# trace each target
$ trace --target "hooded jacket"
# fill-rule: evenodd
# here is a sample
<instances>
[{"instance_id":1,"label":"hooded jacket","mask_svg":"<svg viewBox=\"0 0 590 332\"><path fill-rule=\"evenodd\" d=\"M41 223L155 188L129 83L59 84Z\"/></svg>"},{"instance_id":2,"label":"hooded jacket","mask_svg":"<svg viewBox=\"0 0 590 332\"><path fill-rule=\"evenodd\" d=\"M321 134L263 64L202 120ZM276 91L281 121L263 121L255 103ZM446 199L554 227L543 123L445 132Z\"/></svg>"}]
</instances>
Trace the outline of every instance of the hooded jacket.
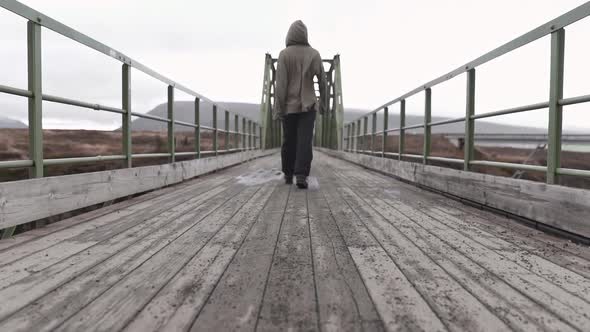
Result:
<instances>
[{"instance_id":1,"label":"hooded jacket","mask_svg":"<svg viewBox=\"0 0 590 332\"><path fill-rule=\"evenodd\" d=\"M298 20L291 25L286 37L286 48L280 52L277 63L275 101L274 114L275 118L280 118L287 114L314 111L322 113L327 109L327 99L328 95L326 75L323 68L322 59L319 52L310 46L308 40L307 28L302 21ZM320 94L320 100L316 96L314 86L314 77L318 78Z\"/></svg>"}]
</instances>

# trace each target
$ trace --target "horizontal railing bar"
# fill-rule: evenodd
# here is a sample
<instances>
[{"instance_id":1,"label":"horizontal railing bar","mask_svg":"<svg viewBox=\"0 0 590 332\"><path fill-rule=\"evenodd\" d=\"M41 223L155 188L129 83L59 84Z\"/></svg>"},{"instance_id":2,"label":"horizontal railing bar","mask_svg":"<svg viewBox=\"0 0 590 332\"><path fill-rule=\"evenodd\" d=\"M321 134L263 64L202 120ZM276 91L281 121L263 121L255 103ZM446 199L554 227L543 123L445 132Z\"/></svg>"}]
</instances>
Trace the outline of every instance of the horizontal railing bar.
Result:
<instances>
[{"instance_id":1,"label":"horizontal railing bar","mask_svg":"<svg viewBox=\"0 0 590 332\"><path fill-rule=\"evenodd\" d=\"M0 169L13 168L21 168L32 167L35 163L31 160L15 160L11 161L0 161Z\"/></svg>"},{"instance_id":2,"label":"horizontal railing bar","mask_svg":"<svg viewBox=\"0 0 590 332\"><path fill-rule=\"evenodd\" d=\"M406 126L402 128L405 130L413 129L422 128L424 127L424 124L418 124L416 125Z\"/></svg>"},{"instance_id":3,"label":"horizontal railing bar","mask_svg":"<svg viewBox=\"0 0 590 332\"><path fill-rule=\"evenodd\" d=\"M371 112L364 115L356 120L375 113L384 108L406 99L420 92L449 80L479 66L508 53L539 39L551 33L578 21L590 15L590 2L587 2L574 9L524 34L517 38L512 40L481 56L470 62L465 64L450 72L416 88L407 93L380 106Z\"/></svg>"},{"instance_id":4,"label":"horizontal railing bar","mask_svg":"<svg viewBox=\"0 0 590 332\"><path fill-rule=\"evenodd\" d=\"M126 114L126 111L121 109L102 105L89 103L71 99L51 95L43 94L42 98L46 101L69 105L74 106L91 109L95 110L104 111L122 114Z\"/></svg>"},{"instance_id":5,"label":"horizontal railing bar","mask_svg":"<svg viewBox=\"0 0 590 332\"><path fill-rule=\"evenodd\" d=\"M198 154L198 152L176 152L175 155L178 156L193 156Z\"/></svg>"},{"instance_id":6,"label":"horizontal railing bar","mask_svg":"<svg viewBox=\"0 0 590 332\"><path fill-rule=\"evenodd\" d=\"M583 103L590 102L590 95L583 95L585 96L580 96L568 98L563 99L559 100L559 104L563 106L564 106Z\"/></svg>"},{"instance_id":7,"label":"horizontal railing bar","mask_svg":"<svg viewBox=\"0 0 590 332\"><path fill-rule=\"evenodd\" d=\"M134 154L133 153L132 158L138 159L145 158L159 158L168 157L172 154L168 153L150 153L146 154Z\"/></svg>"},{"instance_id":8,"label":"horizontal railing bar","mask_svg":"<svg viewBox=\"0 0 590 332\"><path fill-rule=\"evenodd\" d=\"M442 157L431 156L427 157L427 160L432 161L436 161L443 162L460 164L464 164L464 160L462 159L452 158Z\"/></svg>"},{"instance_id":9,"label":"horizontal railing bar","mask_svg":"<svg viewBox=\"0 0 590 332\"><path fill-rule=\"evenodd\" d=\"M505 168L520 170L529 171L544 172L548 171L546 166L532 165L521 164L501 162L491 161L478 160L474 160L470 161L470 165L483 166L487 166Z\"/></svg>"},{"instance_id":10,"label":"horizontal railing bar","mask_svg":"<svg viewBox=\"0 0 590 332\"><path fill-rule=\"evenodd\" d=\"M384 152L384 155L388 156L392 156L399 157L399 153L393 152Z\"/></svg>"},{"instance_id":11,"label":"horizontal railing bar","mask_svg":"<svg viewBox=\"0 0 590 332\"><path fill-rule=\"evenodd\" d=\"M407 154L402 154L402 157L408 158L419 159L423 159L423 155Z\"/></svg>"},{"instance_id":12,"label":"horizontal railing bar","mask_svg":"<svg viewBox=\"0 0 590 332\"><path fill-rule=\"evenodd\" d=\"M576 176L585 177L590 177L590 170L569 169L567 169L569 168L557 168L555 173L562 175Z\"/></svg>"},{"instance_id":13,"label":"horizontal railing bar","mask_svg":"<svg viewBox=\"0 0 590 332\"><path fill-rule=\"evenodd\" d=\"M83 157L66 158L48 159L44 159L43 163L45 167L46 166L62 165L82 163L108 161L125 160L127 156L121 155L114 155L110 156L105 156Z\"/></svg>"},{"instance_id":14,"label":"horizontal railing bar","mask_svg":"<svg viewBox=\"0 0 590 332\"><path fill-rule=\"evenodd\" d=\"M433 122L428 123L428 126L432 126L430 127L436 126L448 124L460 122L465 121L465 117L460 117L462 118L457 118Z\"/></svg>"},{"instance_id":15,"label":"horizontal railing bar","mask_svg":"<svg viewBox=\"0 0 590 332\"><path fill-rule=\"evenodd\" d=\"M0 92L8 94L31 98L33 95L33 93L27 90L20 89L2 85L0 85Z\"/></svg>"},{"instance_id":16,"label":"horizontal railing bar","mask_svg":"<svg viewBox=\"0 0 590 332\"><path fill-rule=\"evenodd\" d=\"M142 113L132 112L131 115L136 117L154 120L157 121L169 123L170 121L169 119L161 117L145 114Z\"/></svg>"},{"instance_id":17,"label":"horizontal railing bar","mask_svg":"<svg viewBox=\"0 0 590 332\"><path fill-rule=\"evenodd\" d=\"M175 120L174 123L178 125L194 128L198 128L199 127L198 125L186 122L177 120Z\"/></svg>"},{"instance_id":18,"label":"horizontal railing bar","mask_svg":"<svg viewBox=\"0 0 590 332\"><path fill-rule=\"evenodd\" d=\"M517 113L547 108L549 107L549 102L544 102L528 105L512 108L491 112L487 113L479 114L474 115L469 118L474 119L479 119L497 116Z\"/></svg>"}]
</instances>

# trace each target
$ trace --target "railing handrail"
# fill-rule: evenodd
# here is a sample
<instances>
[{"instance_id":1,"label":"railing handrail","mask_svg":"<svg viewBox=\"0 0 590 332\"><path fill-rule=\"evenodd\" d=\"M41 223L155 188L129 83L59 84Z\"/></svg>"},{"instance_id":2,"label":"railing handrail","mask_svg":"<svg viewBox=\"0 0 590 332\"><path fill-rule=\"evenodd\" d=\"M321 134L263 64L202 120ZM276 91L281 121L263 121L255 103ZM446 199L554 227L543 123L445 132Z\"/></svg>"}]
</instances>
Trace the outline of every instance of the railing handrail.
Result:
<instances>
[{"instance_id":1,"label":"railing handrail","mask_svg":"<svg viewBox=\"0 0 590 332\"><path fill-rule=\"evenodd\" d=\"M106 55L130 66L146 74L151 77L201 100L208 102L219 108L219 104L203 95L159 73L138 61L117 50L94 39L54 19L30 7L15 0L0 0L0 6L7 10L28 20L36 23L76 42ZM240 115L250 121L257 122L247 117Z\"/></svg>"},{"instance_id":2,"label":"railing handrail","mask_svg":"<svg viewBox=\"0 0 590 332\"><path fill-rule=\"evenodd\" d=\"M384 109L384 108L406 99L420 92L444 82L477 67L519 48L537 40L580 20L590 16L590 1L589 1L566 13L526 33L467 63L450 72L420 86L380 106L372 111L367 113L355 120L347 123L356 121ZM568 102L564 98L561 102Z\"/></svg>"},{"instance_id":3,"label":"railing handrail","mask_svg":"<svg viewBox=\"0 0 590 332\"><path fill-rule=\"evenodd\" d=\"M460 159L437 157L431 156L432 141L432 127L461 122L465 122L464 140L462 146L464 151L463 170L470 171L472 166L487 166L546 172L547 183L556 184L559 175L581 176L590 178L590 170L562 168L561 163L561 154L563 138L568 136L562 133L563 106L590 102L590 95L563 98L564 80L565 27L580 20L590 16L590 2L586 2L574 9L485 54L470 62L403 95L388 102L374 110L363 115L353 121L346 123L344 129L348 130L344 138L348 151L369 154L377 154L383 157L396 155L400 161L404 158L416 159L421 158L424 165L431 161L459 163ZM548 101L482 113L475 113L475 91L477 67L539 39L551 35L550 77ZM547 166L536 166L480 160L475 160L475 120L532 111L540 109L548 109L549 120L546 134L547 140ZM432 87L456 77L466 72L467 85L465 115L461 117L432 122ZM419 124L405 125L405 111L406 99L423 91L425 97L423 122ZM421 156L404 153L405 130L423 128L423 148ZM399 102L400 106L399 114L400 124L397 128L388 128L389 106ZM390 153L386 151L386 135L391 132L399 132L398 153ZM378 113L383 109L383 129L378 131L376 127ZM383 135L381 151L375 149L376 135ZM372 131L368 132L369 117L372 117ZM370 143L371 150L367 150L367 143Z\"/></svg>"}]
</instances>

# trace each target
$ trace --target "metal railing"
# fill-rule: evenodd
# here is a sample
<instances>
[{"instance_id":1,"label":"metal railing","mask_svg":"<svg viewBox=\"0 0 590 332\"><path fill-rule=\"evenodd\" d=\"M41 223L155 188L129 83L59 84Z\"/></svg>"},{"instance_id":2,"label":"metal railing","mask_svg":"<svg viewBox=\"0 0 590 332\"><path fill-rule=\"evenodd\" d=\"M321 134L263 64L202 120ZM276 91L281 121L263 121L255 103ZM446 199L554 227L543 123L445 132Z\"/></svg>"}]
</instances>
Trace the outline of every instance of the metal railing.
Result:
<instances>
[{"instance_id":1,"label":"metal railing","mask_svg":"<svg viewBox=\"0 0 590 332\"><path fill-rule=\"evenodd\" d=\"M563 106L590 102L590 95L563 98L564 73L565 27L589 16L590 16L590 1L565 14L501 46L482 56L383 105L352 122L345 124L345 151L392 157L411 159L421 159L424 164L433 161L462 164L465 171L469 171L472 166L481 166L498 167L546 173L547 184L556 184L559 175L590 177L590 170L562 168L561 164L562 110ZM549 101L479 114L475 114L475 80L477 67L539 39L551 34L550 85ZM475 160L474 133L475 120L542 109L548 108L549 123L548 132L547 166L542 166L480 160ZM435 122L431 122L432 98L432 88L439 84L454 78L466 72L467 81L466 100L466 112L464 117ZM431 127L459 122L465 122L464 143L464 159L436 157L431 156ZM415 125L405 126L405 109L406 99L424 91L424 123ZM404 153L405 130L424 128L423 154L417 155ZM400 126L396 128L388 128L389 107L398 103L400 107ZM388 133L399 132L398 153L386 152L386 141ZM377 114L383 110L383 130L376 131ZM375 150L375 140L377 135L383 135L381 151ZM367 126L369 117L372 117L373 129L369 134ZM370 139L372 149L366 150L367 143ZM361 134L361 120L364 128ZM363 150L358 148L364 146Z\"/></svg>"},{"instance_id":2,"label":"metal railing","mask_svg":"<svg viewBox=\"0 0 590 332\"><path fill-rule=\"evenodd\" d=\"M164 76L135 60L17 1L11 0L1 0L0 6L6 10L27 19L28 89L24 90L8 86L0 85L0 92L28 98L29 140L29 160L0 161L0 169L13 168L31 168L31 177L43 177L43 167L47 166L110 161L124 161L126 167L132 167L132 160L143 158L168 158L169 162L174 162L178 156L199 158L203 155L214 155L261 148L261 135L262 129L257 122L237 114L232 114L228 110L224 110L224 128L218 128L218 106L215 102L188 88ZM120 108L108 106L44 94L42 90L41 33L42 28L46 28L85 46L115 59L122 63L122 103ZM100 111L122 114L122 139L123 155L51 159L43 159L43 142L42 105L43 101L69 105ZM138 70L167 85L167 118L132 111L131 98L131 69ZM168 144L166 153L132 154L132 117L142 118L167 123ZM195 98L194 102L195 122L191 123L175 120L174 97L176 89ZM175 152L175 125L193 128L195 140L194 152ZM200 123L200 104L205 101L212 104L212 126L206 126ZM213 136L213 151L201 151L201 130L210 131ZM218 134L225 134L225 147L221 150L218 145ZM233 115L234 119L234 130L230 130L230 118ZM230 148L230 135L234 135L234 148ZM240 117L242 121L241 131L239 124Z\"/></svg>"}]
</instances>

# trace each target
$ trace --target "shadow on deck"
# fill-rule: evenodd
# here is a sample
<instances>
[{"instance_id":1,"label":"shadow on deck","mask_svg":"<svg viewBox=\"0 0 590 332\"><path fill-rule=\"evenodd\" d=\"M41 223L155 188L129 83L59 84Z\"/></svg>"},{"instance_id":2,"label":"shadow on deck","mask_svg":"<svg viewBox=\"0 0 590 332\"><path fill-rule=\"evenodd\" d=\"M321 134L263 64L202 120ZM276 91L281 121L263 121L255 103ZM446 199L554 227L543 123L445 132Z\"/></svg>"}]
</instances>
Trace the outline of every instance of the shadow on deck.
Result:
<instances>
[{"instance_id":1,"label":"shadow on deck","mask_svg":"<svg viewBox=\"0 0 590 332\"><path fill-rule=\"evenodd\" d=\"M282 183L277 156L267 157L51 225L0 243L0 331L59 330L83 331L96 330L259 330L399 330L590 330L590 250L521 225L503 217L468 206L317 152L309 190L303 191Z\"/></svg>"}]
</instances>

